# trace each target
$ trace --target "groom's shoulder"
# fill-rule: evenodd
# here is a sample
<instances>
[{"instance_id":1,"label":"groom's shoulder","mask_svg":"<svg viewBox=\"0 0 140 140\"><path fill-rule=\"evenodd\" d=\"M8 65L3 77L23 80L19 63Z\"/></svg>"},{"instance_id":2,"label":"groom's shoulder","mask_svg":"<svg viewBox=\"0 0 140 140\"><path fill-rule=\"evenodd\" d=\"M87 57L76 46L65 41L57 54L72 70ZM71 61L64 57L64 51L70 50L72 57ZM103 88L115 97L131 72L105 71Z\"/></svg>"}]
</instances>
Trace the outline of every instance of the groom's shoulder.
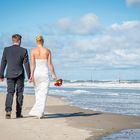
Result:
<instances>
[{"instance_id":1,"label":"groom's shoulder","mask_svg":"<svg viewBox=\"0 0 140 140\"><path fill-rule=\"evenodd\" d=\"M21 51L26 52L27 52L27 49L23 47L19 46L21 47L19 47Z\"/></svg>"},{"instance_id":2,"label":"groom's shoulder","mask_svg":"<svg viewBox=\"0 0 140 140\"><path fill-rule=\"evenodd\" d=\"M7 46L9 47L4 47L4 50L7 50L11 48L11 46Z\"/></svg>"},{"instance_id":3,"label":"groom's shoulder","mask_svg":"<svg viewBox=\"0 0 140 140\"><path fill-rule=\"evenodd\" d=\"M8 46L4 47L4 49L8 49L12 47L13 46Z\"/></svg>"},{"instance_id":4,"label":"groom's shoulder","mask_svg":"<svg viewBox=\"0 0 140 140\"><path fill-rule=\"evenodd\" d=\"M28 50L25 48L20 46L21 49L24 50Z\"/></svg>"},{"instance_id":5,"label":"groom's shoulder","mask_svg":"<svg viewBox=\"0 0 140 140\"><path fill-rule=\"evenodd\" d=\"M27 51L27 49L23 47L19 46L21 47L17 47L21 50ZM9 47L4 47L4 50L11 49L12 49L12 46L7 46Z\"/></svg>"},{"instance_id":6,"label":"groom's shoulder","mask_svg":"<svg viewBox=\"0 0 140 140\"><path fill-rule=\"evenodd\" d=\"M27 49L22 47L17 47L16 49L11 46L7 46L9 47L4 47L4 52L7 53L12 53L10 52L14 49L16 53L24 53L22 54L28 53Z\"/></svg>"}]
</instances>

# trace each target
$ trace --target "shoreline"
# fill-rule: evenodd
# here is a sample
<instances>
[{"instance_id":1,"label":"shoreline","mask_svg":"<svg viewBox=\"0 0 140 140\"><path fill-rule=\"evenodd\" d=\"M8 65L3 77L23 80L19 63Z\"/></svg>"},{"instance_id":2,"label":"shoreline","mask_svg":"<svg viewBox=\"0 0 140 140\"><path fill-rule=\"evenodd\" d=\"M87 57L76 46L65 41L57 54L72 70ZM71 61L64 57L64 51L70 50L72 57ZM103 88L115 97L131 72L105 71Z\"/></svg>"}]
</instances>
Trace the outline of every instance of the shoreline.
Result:
<instances>
[{"instance_id":1,"label":"shoreline","mask_svg":"<svg viewBox=\"0 0 140 140\"><path fill-rule=\"evenodd\" d=\"M115 121L116 120L117 121L113 123L113 122L106 122L108 123L103 122L102 118L101 116L101 121L96 117L95 117L96 119L98 122L101 122L105 124L109 123L108 124L112 123L113 124L113 128L104 126L101 128L96 128L92 128L94 127L90 125L92 124L86 124L88 125L84 124L80 125L75 123L76 124L70 124L72 123L68 121L68 124L75 127L80 128L82 127L83 128L91 131L91 136L85 139L88 140L100 140L102 137L107 136L114 133L117 133L123 130L132 129L140 129L140 116L127 115L115 113L104 112L91 110L92 109L85 109L75 106L68 102L66 98L55 96L57 97L53 96L55 97L53 98L58 98L67 103L68 103L69 106L73 108L73 107L84 112L87 112L87 114L94 113L95 116L98 115L96 116L100 115L104 115L102 116L106 118L104 120L108 121L110 120L105 117L109 117L111 121L114 121L112 120L113 116ZM101 131L103 130L102 128L106 129L107 127L107 131ZM92 121L88 121L88 120L86 121L92 123ZM132 121L130 124L129 120ZM97 123L96 126L98 126ZM112 118L110 118L111 116ZM101 126L103 125L99 125ZM97 129L97 133L96 131ZM125 122L127 123L124 123Z\"/></svg>"},{"instance_id":2,"label":"shoreline","mask_svg":"<svg viewBox=\"0 0 140 140\"><path fill-rule=\"evenodd\" d=\"M59 136L62 140L65 139L82 140L97 140L104 136L121 131L122 130L127 129L140 128L140 116L123 115L111 113L102 112L85 109L71 105L66 99L62 99L62 97L48 96L48 98L45 111L47 111L47 115L45 115L44 119L38 120L32 117L28 117L28 113L34 102L34 96L25 94L25 96L23 110L25 118L21 119L11 119L11 126L9 127L14 127L14 128L11 133L10 131L9 137L14 135L14 130L15 132L18 130L18 126L14 123L20 123L21 127L23 127L23 131L25 131L22 135L24 140L28 137L28 138L38 140L38 139L43 140L44 138L48 138L51 140L56 139L58 140ZM0 132L0 137L4 140L8 140L6 135L5 137L4 135L7 131L2 128L7 128L9 124L8 125L9 120L7 120L3 119L5 114L4 109L5 94L0 94L0 114L4 114L2 115L4 116L0 115L0 123L2 127L0 130L2 134ZM48 133L48 129L46 130L40 128L45 128L44 123L46 123L47 127L54 131L58 131L55 137L52 133ZM35 138L32 136L35 131L37 135L43 134L39 138ZM34 127L34 125L39 127L40 130L37 131ZM23 135L26 132L32 135L30 136L29 135L25 136ZM13 108L14 109L13 113L14 115L15 109L15 103L14 101ZM43 135L46 133L49 135ZM31 126L28 124L32 124ZM14 138L11 140L15 140ZM25 126L28 125L30 126Z\"/></svg>"}]
</instances>

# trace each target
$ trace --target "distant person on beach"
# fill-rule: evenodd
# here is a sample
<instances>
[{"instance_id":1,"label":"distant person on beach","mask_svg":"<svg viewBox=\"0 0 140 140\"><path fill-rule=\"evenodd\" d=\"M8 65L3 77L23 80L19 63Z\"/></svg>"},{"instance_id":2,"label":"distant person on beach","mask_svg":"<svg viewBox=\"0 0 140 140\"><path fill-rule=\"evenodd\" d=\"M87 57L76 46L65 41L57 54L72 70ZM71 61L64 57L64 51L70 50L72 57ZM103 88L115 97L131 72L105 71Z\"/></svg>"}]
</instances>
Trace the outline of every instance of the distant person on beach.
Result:
<instances>
[{"instance_id":1,"label":"distant person on beach","mask_svg":"<svg viewBox=\"0 0 140 140\"><path fill-rule=\"evenodd\" d=\"M53 79L56 80L57 80L57 77L55 73L54 67L52 63L52 59L51 52L49 49L44 47L44 40L42 36L37 36L36 40L37 46L37 47L32 49L31 52L31 74L29 82L33 82L34 83L35 95L35 103L33 107L29 113L30 116L34 116L38 118L39 118L43 117L48 93L50 81L49 78L49 72L48 65L52 74Z\"/></svg>"},{"instance_id":2,"label":"distant person on beach","mask_svg":"<svg viewBox=\"0 0 140 140\"><path fill-rule=\"evenodd\" d=\"M4 81L4 77L6 77L7 81L7 93L5 105L6 117L6 119L10 119L11 118L11 114L13 101L14 94L16 91L16 118L20 118L23 117L22 114L23 97L24 85L25 74L24 73L24 69L23 64L25 67L28 78L30 78L30 66L29 62L27 49L20 47L21 43L22 36L18 34L14 34L12 37L12 39L13 45L9 47L4 48L4 49L1 62L0 73L0 81ZM6 72L6 76L4 76L5 69L7 66Z\"/></svg>"}]
</instances>

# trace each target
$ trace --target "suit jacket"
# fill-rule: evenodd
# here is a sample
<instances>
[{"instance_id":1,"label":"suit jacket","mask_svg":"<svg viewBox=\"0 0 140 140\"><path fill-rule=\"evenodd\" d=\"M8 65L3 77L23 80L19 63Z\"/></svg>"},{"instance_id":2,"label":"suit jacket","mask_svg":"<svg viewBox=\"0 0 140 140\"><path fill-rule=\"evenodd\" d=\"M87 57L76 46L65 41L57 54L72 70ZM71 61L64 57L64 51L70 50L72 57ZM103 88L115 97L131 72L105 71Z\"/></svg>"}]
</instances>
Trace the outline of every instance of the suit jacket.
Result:
<instances>
[{"instance_id":1,"label":"suit jacket","mask_svg":"<svg viewBox=\"0 0 140 140\"><path fill-rule=\"evenodd\" d=\"M25 77L24 71L24 67L25 65L26 72L29 79L30 75L30 68L28 54L27 49L21 47L17 45L15 45L8 47L4 48L3 54L1 62L0 73L0 78L4 78L4 73L6 66L7 66L6 72L6 76L5 77L8 78L15 78L21 75L23 75ZM24 66L22 65L24 64Z\"/></svg>"}]
</instances>

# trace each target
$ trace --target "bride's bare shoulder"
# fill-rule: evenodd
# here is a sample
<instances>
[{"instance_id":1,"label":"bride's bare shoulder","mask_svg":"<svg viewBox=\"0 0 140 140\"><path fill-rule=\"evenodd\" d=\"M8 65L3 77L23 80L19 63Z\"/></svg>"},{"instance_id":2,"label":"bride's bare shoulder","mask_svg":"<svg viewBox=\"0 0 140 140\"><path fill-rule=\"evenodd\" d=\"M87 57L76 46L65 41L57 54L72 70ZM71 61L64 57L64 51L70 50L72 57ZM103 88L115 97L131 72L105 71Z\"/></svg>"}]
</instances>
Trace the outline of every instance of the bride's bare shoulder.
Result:
<instances>
[{"instance_id":1,"label":"bride's bare shoulder","mask_svg":"<svg viewBox=\"0 0 140 140\"><path fill-rule=\"evenodd\" d=\"M36 48L31 48L31 52L32 51L36 50Z\"/></svg>"},{"instance_id":2,"label":"bride's bare shoulder","mask_svg":"<svg viewBox=\"0 0 140 140\"><path fill-rule=\"evenodd\" d=\"M48 53L50 53L51 52L49 48L45 48Z\"/></svg>"},{"instance_id":3,"label":"bride's bare shoulder","mask_svg":"<svg viewBox=\"0 0 140 140\"><path fill-rule=\"evenodd\" d=\"M32 48L31 51L32 53L37 51L37 48Z\"/></svg>"}]
</instances>

